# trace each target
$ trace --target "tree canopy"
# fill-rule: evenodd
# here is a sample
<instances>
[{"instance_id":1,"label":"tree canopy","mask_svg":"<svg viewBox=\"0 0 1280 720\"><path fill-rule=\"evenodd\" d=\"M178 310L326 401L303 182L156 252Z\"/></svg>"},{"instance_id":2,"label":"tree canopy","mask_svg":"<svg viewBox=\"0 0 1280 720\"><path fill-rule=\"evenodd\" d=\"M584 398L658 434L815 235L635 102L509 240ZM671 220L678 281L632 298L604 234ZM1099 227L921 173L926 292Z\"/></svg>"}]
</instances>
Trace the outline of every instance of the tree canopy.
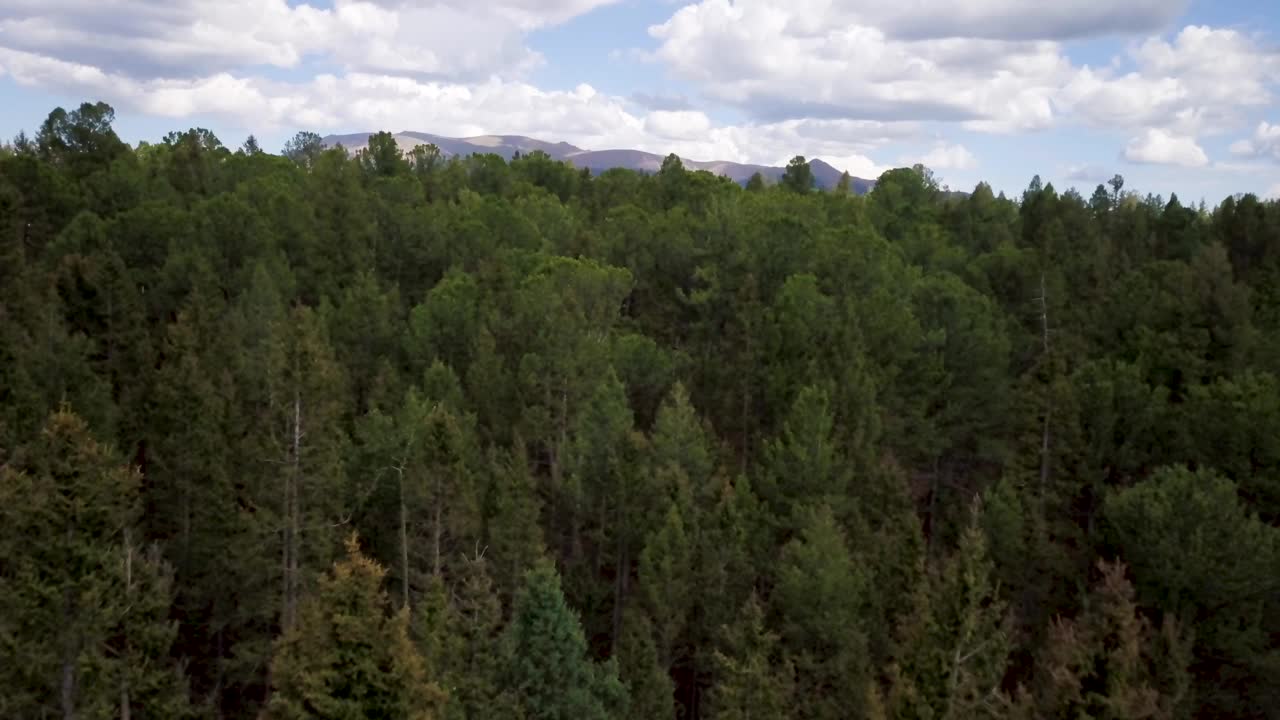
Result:
<instances>
[{"instance_id":1,"label":"tree canopy","mask_svg":"<svg viewBox=\"0 0 1280 720\"><path fill-rule=\"evenodd\" d=\"M1274 716L1280 695L1280 202L1240 194L1211 207L1133 190L1119 175L1087 196L1035 177L1023 193L949 192L926 166L887 170L864 196L847 177L831 192L816 190L813 164L797 156L776 183L757 174L744 187L668 157L656 172L590 172L539 154L457 156L378 132L363 148L328 148L317 133L297 133L277 156L250 138L235 150L201 127L133 147L116 136L107 104L60 109L0 152L0 709L4 717L632 718L1253 718Z\"/></svg>"}]
</instances>

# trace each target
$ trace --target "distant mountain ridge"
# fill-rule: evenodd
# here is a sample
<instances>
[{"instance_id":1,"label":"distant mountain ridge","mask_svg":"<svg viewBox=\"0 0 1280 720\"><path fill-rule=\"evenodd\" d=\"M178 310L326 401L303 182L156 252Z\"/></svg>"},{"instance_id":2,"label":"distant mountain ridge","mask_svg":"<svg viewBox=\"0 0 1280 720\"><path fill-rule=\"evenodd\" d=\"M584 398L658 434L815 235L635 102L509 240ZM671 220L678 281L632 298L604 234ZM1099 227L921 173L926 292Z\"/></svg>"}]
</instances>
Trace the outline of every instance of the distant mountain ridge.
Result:
<instances>
[{"instance_id":1,"label":"distant mountain ridge","mask_svg":"<svg viewBox=\"0 0 1280 720\"><path fill-rule=\"evenodd\" d=\"M632 149L585 150L564 142L550 142L517 135L486 135L463 138L455 138L414 131L404 131L393 135L400 147L407 152L417 145L434 144L446 156L467 156L473 154L496 154L509 161L515 154L542 151L555 160L567 161L580 168L588 168L595 174L615 167L644 172L657 172L666 156ZM786 168L724 161L703 161L681 158L686 168L692 170L705 170L728 178L743 185L758 171L766 180L777 181ZM812 159L809 163L818 187L831 190L836 187L843 172L822 160ZM372 132L325 136L322 140L326 147L342 146L351 150L366 147ZM851 187L856 194L864 194L874 186L875 180L851 177Z\"/></svg>"}]
</instances>

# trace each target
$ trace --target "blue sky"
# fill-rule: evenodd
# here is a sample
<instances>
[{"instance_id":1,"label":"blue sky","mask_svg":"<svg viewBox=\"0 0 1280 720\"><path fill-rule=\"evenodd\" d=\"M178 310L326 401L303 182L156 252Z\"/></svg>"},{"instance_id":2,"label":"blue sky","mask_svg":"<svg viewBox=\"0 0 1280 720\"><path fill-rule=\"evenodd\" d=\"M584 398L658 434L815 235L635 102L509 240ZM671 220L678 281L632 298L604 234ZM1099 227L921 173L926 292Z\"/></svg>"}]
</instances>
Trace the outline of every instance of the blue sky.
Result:
<instances>
[{"instance_id":1,"label":"blue sky","mask_svg":"<svg viewBox=\"0 0 1280 720\"><path fill-rule=\"evenodd\" d=\"M1234 192L1280 195L1280 9L1268 2L1189 0L1077 0L1052 6L1013 0L563 0L171 0L7 0L0 4L0 138L35 129L51 108L102 99L117 108L117 131L128 141L157 140L170 130L207 126L232 146L253 132L267 149L278 148L298 129L337 133L390 129L457 135L510 133L571 142L585 148L631 147L703 160L779 163L796 154L817 157L866 177L898 165L924 161L952 188L968 189L981 179L1006 192L1019 193L1033 176L1089 194L1095 184L1119 172L1133 189L1213 203Z\"/></svg>"}]
</instances>

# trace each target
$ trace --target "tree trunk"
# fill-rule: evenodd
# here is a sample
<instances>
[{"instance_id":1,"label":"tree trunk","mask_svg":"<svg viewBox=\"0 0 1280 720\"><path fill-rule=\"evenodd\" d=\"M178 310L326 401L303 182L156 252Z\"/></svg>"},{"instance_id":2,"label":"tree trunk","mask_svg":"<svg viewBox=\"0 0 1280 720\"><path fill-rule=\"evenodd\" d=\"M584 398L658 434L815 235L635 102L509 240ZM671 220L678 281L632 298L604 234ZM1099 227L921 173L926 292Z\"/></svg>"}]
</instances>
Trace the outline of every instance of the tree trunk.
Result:
<instances>
[{"instance_id":1,"label":"tree trunk","mask_svg":"<svg viewBox=\"0 0 1280 720\"><path fill-rule=\"evenodd\" d=\"M299 487L301 476L302 411L300 393L295 390L290 456L291 466L286 483L286 540L284 544L284 611L282 617L283 632L291 631L296 621L296 614L300 544L300 518Z\"/></svg>"},{"instance_id":2,"label":"tree trunk","mask_svg":"<svg viewBox=\"0 0 1280 720\"><path fill-rule=\"evenodd\" d=\"M408 515L405 494L405 484L403 464L399 471L399 500L400 526L399 530L401 571L402 575L402 606L407 609L410 607L409 588L410 581L409 576L409 558L407 524Z\"/></svg>"},{"instance_id":3,"label":"tree trunk","mask_svg":"<svg viewBox=\"0 0 1280 720\"><path fill-rule=\"evenodd\" d=\"M619 513L617 525L618 529L617 553L615 569L614 607L612 620L611 655L616 653L619 639L622 629L625 600L629 584L630 560L627 543L628 529L627 517L625 513Z\"/></svg>"},{"instance_id":4,"label":"tree trunk","mask_svg":"<svg viewBox=\"0 0 1280 720\"><path fill-rule=\"evenodd\" d=\"M79 653L73 629L73 599L72 588L68 587L64 592L62 612L63 630L66 634L63 639L62 650L60 701L64 720L74 720L75 714L76 655ZM66 530L66 539L68 548L74 540L74 529L69 521Z\"/></svg>"},{"instance_id":5,"label":"tree trunk","mask_svg":"<svg viewBox=\"0 0 1280 720\"><path fill-rule=\"evenodd\" d=\"M219 720L223 717L222 696L226 661L225 657L223 628L219 627L215 634L215 638L217 653L217 660L214 684L210 694L210 703L213 709L214 717Z\"/></svg>"},{"instance_id":6,"label":"tree trunk","mask_svg":"<svg viewBox=\"0 0 1280 720\"><path fill-rule=\"evenodd\" d=\"M940 491L940 462L936 457L933 464L933 471L930 479L929 504L927 512L928 518L928 535L926 539L926 564L932 560L934 547L934 540L937 534L937 526L936 519L938 495Z\"/></svg>"},{"instance_id":7,"label":"tree trunk","mask_svg":"<svg viewBox=\"0 0 1280 720\"><path fill-rule=\"evenodd\" d=\"M1050 384L1046 389L1045 406L1043 419L1040 472L1040 499L1042 517L1050 470L1051 418L1053 408L1052 397L1052 378L1048 377ZM1047 300L1045 280L1042 272L1040 279L1041 292L1039 300L1041 309L1043 355L1046 363L1050 363L1049 322L1047 308ZM1052 367L1046 368L1051 371Z\"/></svg>"},{"instance_id":8,"label":"tree trunk","mask_svg":"<svg viewBox=\"0 0 1280 720\"><path fill-rule=\"evenodd\" d=\"M60 701L64 720L75 720L75 668L76 644L73 636L69 635L64 639L61 672ZM72 619L71 614L71 592L69 588L64 594L64 609L63 613L64 627L70 627Z\"/></svg>"},{"instance_id":9,"label":"tree trunk","mask_svg":"<svg viewBox=\"0 0 1280 720\"><path fill-rule=\"evenodd\" d=\"M131 720L129 676L129 652L128 635L126 631L122 643L122 661L120 669L120 720ZM127 529L124 534L125 546L125 585L126 607L131 609L133 601L132 568L132 547Z\"/></svg>"},{"instance_id":10,"label":"tree trunk","mask_svg":"<svg viewBox=\"0 0 1280 720\"><path fill-rule=\"evenodd\" d=\"M442 540L442 507L443 503L442 492L438 478L440 473L437 473L436 488L436 496L433 509L433 574L436 578L440 578L442 573L442 554L441 550Z\"/></svg>"}]
</instances>

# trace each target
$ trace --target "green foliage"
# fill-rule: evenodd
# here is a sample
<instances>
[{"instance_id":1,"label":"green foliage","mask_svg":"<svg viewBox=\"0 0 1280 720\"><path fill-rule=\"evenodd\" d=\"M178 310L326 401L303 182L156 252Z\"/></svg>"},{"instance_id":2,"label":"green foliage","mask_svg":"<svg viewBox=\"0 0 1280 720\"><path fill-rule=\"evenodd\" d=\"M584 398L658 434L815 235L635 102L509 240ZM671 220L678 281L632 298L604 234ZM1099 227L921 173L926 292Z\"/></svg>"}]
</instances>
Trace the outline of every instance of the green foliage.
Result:
<instances>
[{"instance_id":1,"label":"green foliage","mask_svg":"<svg viewBox=\"0 0 1280 720\"><path fill-rule=\"evenodd\" d=\"M904 652L890 695L890 710L895 717L971 718L978 717L1002 717L1011 703L1002 691L1002 682L1007 669L1011 638L1005 602L1001 599L980 521L981 505L975 500L969 526L962 532L958 548L940 569L933 573L915 598L915 614L905 623L901 642Z\"/></svg>"},{"instance_id":2,"label":"green foliage","mask_svg":"<svg viewBox=\"0 0 1280 720\"><path fill-rule=\"evenodd\" d=\"M781 186L792 192L803 194L810 192L814 189L816 182L811 167L803 156L796 156L789 161L780 181Z\"/></svg>"},{"instance_id":3,"label":"green foliage","mask_svg":"<svg viewBox=\"0 0 1280 720\"><path fill-rule=\"evenodd\" d=\"M1188 667L1190 644L1181 637L1177 624L1169 615L1158 630L1136 608L1133 589L1126 578L1124 565L1098 563L1102 577L1091 593L1082 617L1071 620L1058 619L1053 623L1045 647L1034 701L1037 717L1114 719L1147 717L1152 718L1186 717L1190 699Z\"/></svg>"},{"instance_id":4,"label":"green foliage","mask_svg":"<svg viewBox=\"0 0 1280 720\"><path fill-rule=\"evenodd\" d=\"M981 183L970 194L950 191L923 165L884 172L865 197L847 174L832 192L815 191L814 166L797 156L776 183L756 174L745 187L669 156L655 173L575 168L542 152L461 157L378 132L363 147L327 148L316 133L298 133L276 157L249 140L235 152L202 127L131 148L115 135L108 105L53 111L36 133L0 149L0 551L0 715L118 715L125 694L132 716L251 718L267 711L385 717L417 672L390 606L408 613L424 671L453 697L410 707L446 717L1264 717L1280 704L1277 522L1280 517L1280 203L1240 194L1211 209L1132 191L1119 176L1086 197L1035 179L1015 197ZM359 531L367 556L325 576L349 531ZM336 647L362 657L356 674L339 672ZM1100 559L1126 562L1134 590L1116 570L1096 571ZM348 644L339 626L384 640Z\"/></svg>"},{"instance_id":5,"label":"green foliage","mask_svg":"<svg viewBox=\"0 0 1280 720\"><path fill-rule=\"evenodd\" d=\"M407 608L393 614L381 585L386 572L378 564L362 555L354 533L347 541L347 557L335 564L330 574L322 578L314 594L303 601L297 625L280 640L272 666L273 691L267 712L271 718L324 718L344 720L373 717L413 720L438 719L445 695L426 678L423 660L409 639Z\"/></svg>"},{"instance_id":6,"label":"green foliage","mask_svg":"<svg viewBox=\"0 0 1280 720\"><path fill-rule=\"evenodd\" d=\"M138 544L134 526L140 513L139 476L91 436L84 421L64 407L49 417L38 438L16 451L13 463L0 466L0 615L0 677L9 690L0 700L0 711L8 717L110 717L125 714L147 718L183 717L187 710L186 688L169 654L177 627L169 621L172 572L157 553Z\"/></svg>"},{"instance_id":7,"label":"green foliage","mask_svg":"<svg viewBox=\"0 0 1280 720\"><path fill-rule=\"evenodd\" d=\"M721 720L746 720L757 717L786 717L793 708L794 668L788 659L779 652L779 637L766 628L763 609L754 594L744 605L733 623L722 627L721 649L714 652L717 679L711 690L708 702L711 717Z\"/></svg>"},{"instance_id":8,"label":"green foliage","mask_svg":"<svg viewBox=\"0 0 1280 720\"><path fill-rule=\"evenodd\" d=\"M828 507L823 506L811 513L797 537L783 547L773 601L779 615L783 650L796 674L796 717L822 719L864 716L864 696L871 676L867 663L866 630L869 587L866 575L848 549L845 538Z\"/></svg>"},{"instance_id":9,"label":"green foliage","mask_svg":"<svg viewBox=\"0 0 1280 720\"><path fill-rule=\"evenodd\" d=\"M595 664L587 656L586 640L577 617L565 602L558 575L550 563L538 564L526 574L524 586L515 601L510 622L504 636L507 658L504 680L515 694L524 717L539 720L599 720L613 716L626 705L626 690L618 678L616 664Z\"/></svg>"},{"instance_id":10,"label":"green foliage","mask_svg":"<svg viewBox=\"0 0 1280 720\"><path fill-rule=\"evenodd\" d=\"M1114 542L1132 569L1140 602L1163 610L1184 623L1195 638L1192 672L1197 681L1194 694L1199 702L1220 712L1238 713L1270 707L1276 685L1276 649L1270 643L1277 629L1277 600L1280 596L1280 576L1275 571L1280 561L1280 531L1262 522L1239 498L1235 484L1212 471L1170 467L1157 472L1147 481L1109 496L1104 510Z\"/></svg>"}]
</instances>

